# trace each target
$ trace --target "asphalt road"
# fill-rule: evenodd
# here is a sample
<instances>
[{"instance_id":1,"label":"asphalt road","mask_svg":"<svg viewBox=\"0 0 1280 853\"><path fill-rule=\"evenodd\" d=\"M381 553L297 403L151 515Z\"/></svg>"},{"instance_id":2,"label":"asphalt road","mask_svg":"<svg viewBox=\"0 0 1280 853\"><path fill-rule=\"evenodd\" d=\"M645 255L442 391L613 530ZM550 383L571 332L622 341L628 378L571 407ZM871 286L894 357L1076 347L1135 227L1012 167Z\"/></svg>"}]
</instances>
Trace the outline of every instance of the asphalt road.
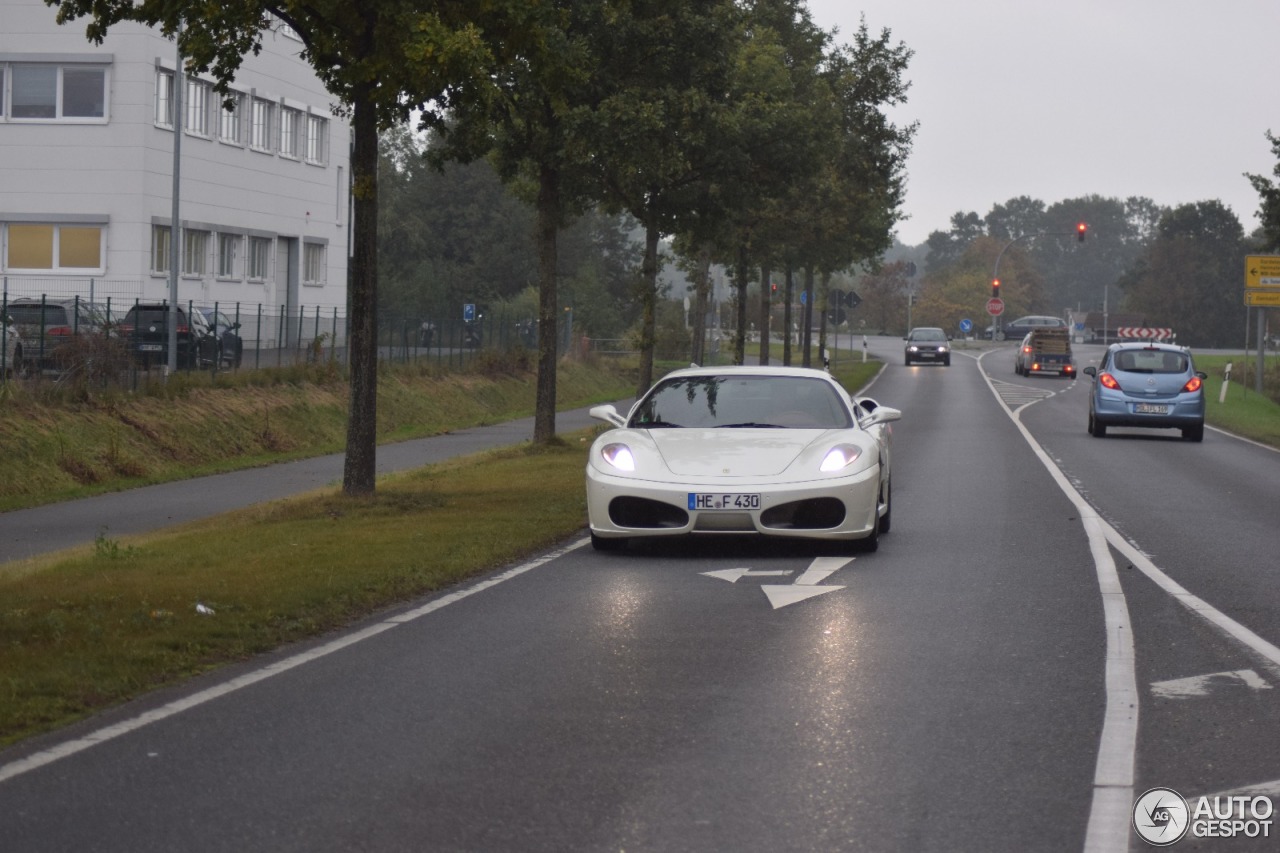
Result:
<instances>
[{"instance_id":1,"label":"asphalt road","mask_svg":"<svg viewBox=\"0 0 1280 853\"><path fill-rule=\"evenodd\" d=\"M327 637L153 695L54 735L0 753L0 838L14 850L873 851L1120 851L1148 849L1131 826L1135 796L1165 786L1186 796L1280 794L1280 598L1275 591L1274 513L1280 454L1212 431L1197 445L1154 431L1111 430L1104 440L1086 434L1086 382L1014 376L1011 347L955 355L952 366L902 366L897 351L869 394L905 412L895 427L894 521L878 552L847 560L793 546L718 538L596 555L581 537L537 559ZM1183 839L1176 849L1275 850L1272 839ZM831 587L822 594L782 605L795 585ZM1084 347L1081 365L1101 351Z\"/></svg>"}]
</instances>

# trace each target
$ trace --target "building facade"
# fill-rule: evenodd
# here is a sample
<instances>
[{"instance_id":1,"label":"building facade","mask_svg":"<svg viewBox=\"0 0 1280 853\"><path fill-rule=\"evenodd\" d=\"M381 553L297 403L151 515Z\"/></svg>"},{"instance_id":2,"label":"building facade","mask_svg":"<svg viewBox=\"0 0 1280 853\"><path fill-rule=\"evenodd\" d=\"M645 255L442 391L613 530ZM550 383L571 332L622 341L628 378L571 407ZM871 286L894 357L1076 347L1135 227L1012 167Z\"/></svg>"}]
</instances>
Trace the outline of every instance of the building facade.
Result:
<instances>
[{"instance_id":1,"label":"building facade","mask_svg":"<svg viewBox=\"0 0 1280 853\"><path fill-rule=\"evenodd\" d=\"M246 57L228 101L214 91L210 76L176 76L176 45L157 31L135 24L116 25L100 47L86 40L83 20L59 27L55 10L40 0L0 0L0 270L8 296L79 295L125 307L135 301L168 299L171 240L179 241L178 301L301 317L345 315L349 234L349 125L332 112L334 102L301 56L302 44L286 26L264 33L262 53ZM172 222L175 130L181 128L177 236ZM183 79L181 115L175 115L175 80Z\"/></svg>"}]
</instances>

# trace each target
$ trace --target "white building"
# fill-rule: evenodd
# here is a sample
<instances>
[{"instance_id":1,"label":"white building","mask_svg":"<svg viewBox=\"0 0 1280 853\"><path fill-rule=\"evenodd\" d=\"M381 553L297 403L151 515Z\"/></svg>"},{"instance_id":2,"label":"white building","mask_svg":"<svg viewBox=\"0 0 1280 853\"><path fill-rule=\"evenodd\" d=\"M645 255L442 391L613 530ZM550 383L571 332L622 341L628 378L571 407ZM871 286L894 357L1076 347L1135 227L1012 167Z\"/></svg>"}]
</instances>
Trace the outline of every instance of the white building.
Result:
<instances>
[{"instance_id":1,"label":"white building","mask_svg":"<svg viewBox=\"0 0 1280 853\"><path fill-rule=\"evenodd\" d=\"M84 19L59 27L53 9L40 0L0 0L0 271L9 297L76 294L127 306L137 299L168 299L173 176L175 44L155 31L133 23L114 26L101 47L86 40ZM227 109L207 76L185 77L180 168L181 271L177 299L252 312L263 306L271 315L335 317L345 313L349 211L349 124L332 114L333 99L299 55L303 44L285 27L264 34L261 55L247 57L234 82L233 109Z\"/></svg>"}]
</instances>

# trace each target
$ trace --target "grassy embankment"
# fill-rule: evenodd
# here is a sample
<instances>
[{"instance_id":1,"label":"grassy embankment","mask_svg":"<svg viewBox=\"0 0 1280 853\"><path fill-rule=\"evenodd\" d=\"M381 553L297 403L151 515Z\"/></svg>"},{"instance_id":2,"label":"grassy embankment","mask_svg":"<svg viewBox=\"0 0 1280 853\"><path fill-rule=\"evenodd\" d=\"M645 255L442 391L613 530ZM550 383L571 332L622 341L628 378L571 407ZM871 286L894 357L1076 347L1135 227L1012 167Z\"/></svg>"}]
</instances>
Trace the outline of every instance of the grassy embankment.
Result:
<instances>
[{"instance_id":1,"label":"grassy embankment","mask_svg":"<svg viewBox=\"0 0 1280 853\"><path fill-rule=\"evenodd\" d=\"M345 625L393 604L444 588L546 548L580 531L586 519L582 475L588 433L567 436L550 447L522 446L380 479L376 497L363 500L346 499L335 489L261 505L154 534L120 541L101 534L94 544L57 556L0 565L0 745L11 743L200 672ZM9 400L0 408L0 441L17 447L23 471L49 491L68 496L113 486L112 471L133 483L235 467L225 447L257 465L284 456L340 449L346 386L303 382L283 388L193 389L168 399L117 401L60 414L33 401ZM531 377L418 377L390 372L380 386L380 420L385 435L399 438L532 413ZM560 397L569 406L629 396L634 375L579 366L560 374ZM880 365L873 362L837 372L848 387L859 388ZM9 503L31 502L31 492L6 482ZM39 455L57 453L56 471L40 471ZM82 484L85 469L101 472L94 483ZM196 613L197 602L215 611L211 616Z\"/></svg>"}]
</instances>

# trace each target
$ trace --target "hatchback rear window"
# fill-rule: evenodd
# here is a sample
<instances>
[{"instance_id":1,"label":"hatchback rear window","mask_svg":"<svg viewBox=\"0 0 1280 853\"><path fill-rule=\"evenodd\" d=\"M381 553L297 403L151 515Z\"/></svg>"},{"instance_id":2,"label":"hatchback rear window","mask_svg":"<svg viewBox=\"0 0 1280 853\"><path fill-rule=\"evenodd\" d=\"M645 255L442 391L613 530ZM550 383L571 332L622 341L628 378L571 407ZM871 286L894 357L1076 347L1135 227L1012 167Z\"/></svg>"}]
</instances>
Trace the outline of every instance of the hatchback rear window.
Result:
<instances>
[{"instance_id":1,"label":"hatchback rear window","mask_svg":"<svg viewBox=\"0 0 1280 853\"><path fill-rule=\"evenodd\" d=\"M15 323L26 325L38 325L42 323L49 325L65 324L67 320L67 312L61 305L45 305L29 304L9 304L8 311Z\"/></svg>"},{"instance_id":2,"label":"hatchback rear window","mask_svg":"<svg viewBox=\"0 0 1280 853\"><path fill-rule=\"evenodd\" d=\"M1123 350L1115 354L1113 369L1129 372L1179 374L1188 372L1190 363L1187 354L1160 350Z\"/></svg>"}]
</instances>

